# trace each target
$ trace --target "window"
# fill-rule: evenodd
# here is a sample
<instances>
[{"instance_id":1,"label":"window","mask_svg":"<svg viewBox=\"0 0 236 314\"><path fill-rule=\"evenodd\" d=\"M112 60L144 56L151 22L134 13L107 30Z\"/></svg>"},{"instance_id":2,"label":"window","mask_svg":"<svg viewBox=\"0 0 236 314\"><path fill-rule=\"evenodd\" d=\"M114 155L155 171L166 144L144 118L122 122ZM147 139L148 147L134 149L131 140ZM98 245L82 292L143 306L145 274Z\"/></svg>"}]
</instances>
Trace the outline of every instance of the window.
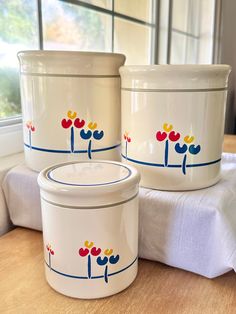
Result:
<instances>
[{"instance_id":1,"label":"window","mask_svg":"<svg viewBox=\"0 0 236 314\"><path fill-rule=\"evenodd\" d=\"M32 49L38 49L38 43L37 10L36 1L22 0L1 0L0 3L0 118L6 118L14 116L18 116L21 114L18 69L18 63L16 55L19 50Z\"/></svg>"},{"instance_id":2,"label":"window","mask_svg":"<svg viewBox=\"0 0 236 314\"><path fill-rule=\"evenodd\" d=\"M181 63L212 63L214 41L215 5L216 0L126 0L15 0L0 0L0 125L18 121L21 115L17 52L21 50L32 49L44 49L119 52L124 53L127 57L126 64Z\"/></svg>"}]
</instances>

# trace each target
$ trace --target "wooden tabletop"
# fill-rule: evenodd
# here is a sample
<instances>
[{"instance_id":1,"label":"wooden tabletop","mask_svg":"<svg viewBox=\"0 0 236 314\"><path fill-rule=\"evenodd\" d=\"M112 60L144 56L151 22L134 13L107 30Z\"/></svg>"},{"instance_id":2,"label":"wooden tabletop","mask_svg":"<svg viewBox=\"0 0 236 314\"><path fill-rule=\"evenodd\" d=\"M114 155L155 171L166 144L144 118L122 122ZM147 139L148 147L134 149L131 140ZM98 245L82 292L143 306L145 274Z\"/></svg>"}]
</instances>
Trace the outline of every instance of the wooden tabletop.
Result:
<instances>
[{"instance_id":1,"label":"wooden tabletop","mask_svg":"<svg viewBox=\"0 0 236 314\"><path fill-rule=\"evenodd\" d=\"M18 227L0 238L0 313L33 313L77 313L81 314L88 313L113 313L139 313L190 314L194 313L213 314L225 314L236 313L236 276L233 271L214 279L207 279L189 272L167 266L161 263L144 260L139 260L139 272L136 280L129 288L118 294L107 298L95 300L81 300L69 298L54 291L46 282L44 274L42 233ZM225 151L236 152L236 137L226 135L224 149Z\"/></svg>"}]
</instances>

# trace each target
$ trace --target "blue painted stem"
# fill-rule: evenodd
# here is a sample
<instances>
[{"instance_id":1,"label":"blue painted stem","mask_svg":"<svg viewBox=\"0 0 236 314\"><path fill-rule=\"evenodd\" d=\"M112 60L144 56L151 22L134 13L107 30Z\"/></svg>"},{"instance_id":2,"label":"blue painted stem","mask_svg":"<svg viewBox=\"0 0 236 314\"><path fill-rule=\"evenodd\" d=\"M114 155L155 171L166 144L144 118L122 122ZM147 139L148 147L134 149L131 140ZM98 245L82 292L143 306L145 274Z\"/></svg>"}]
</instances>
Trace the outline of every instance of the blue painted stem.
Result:
<instances>
[{"instance_id":1,"label":"blue painted stem","mask_svg":"<svg viewBox=\"0 0 236 314\"><path fill-rule=\"evenodd\" d=\"M88 278L91 278L91 257L89 253L88 258Z\"/></svg>"},{"instance_id":2,"label":"blue painted stem","mask_svg":"<svg viewBox=\"0 0 236 314\"><path fill-rule=\"evenodd\" d=\"M74 129L75 128L71 127L71 135L70 139L71 143L71 151L73 154L74 150Z\"/></svg>"},{"instance_id":3,"label":"blue painted stem","mask_svg":"<svg viewBox=\"0 0 236 314\"><path fill-rule=\"evenodd\" d=\"M126 140L126 161L127 159L127 148L128 144Z\"/></svg>"},{"instance_id":4,"label":"blue painted stem","mask_svg":"<svg viewBox=\"0 0 236 314\"><path fill-rule=\"evenodd\" d=\"M183 160L182 167L182 171L185 176L186 174L186 162L187 156L185 153Z\"/></svg>"},{"instance_id":5,"label":"blue painted stem","mask_svg":"<svg viewBox=\"0 0 236 314\"><path fill-rule=\"evenodd\" d=\"M31 130L29 130L29 142L30 150L32 148L31 137Z\"/></svg>"},{"instance_id":6,"label":"blue painted stem","mask_svg":"<svg viewBox=\"0 0 236 314\"><path fill-rule=\"evenodd\" d=\"M168 167L168 158L169 144L168 140L166 140L165 145L165 153L164 166L167 167Z\"/></svg>"},{"instance_id":7,"label":"blue painted stem","mask_svg":"<svg viewBox=\"0 0 236 314\"><path fill-rule=\"evenodd\" d=\"M91 154L91 146L92 142L93 141L89 140L88 151L88 155L89 159L92 159Z\"/></svg>"},{"instance_id":8,"label":"blue painted stem","mask_svg":"<svg viewBox=\"0 0 236 314\"><path fill-rule=\"evenodd\" d=\"M106 283L108 283L108 266L106 265L104 273L104 278Z\"/></svg>"},{"instance_id":9,"label":"blue painted stem","mask_svg":"<svg viewBox=\"0 0 236 314\"><path fill-rule=\"evenodd\" d=\"M49 265L51 271L51 255L49 251Z\"/></svg>"}]
</instances>

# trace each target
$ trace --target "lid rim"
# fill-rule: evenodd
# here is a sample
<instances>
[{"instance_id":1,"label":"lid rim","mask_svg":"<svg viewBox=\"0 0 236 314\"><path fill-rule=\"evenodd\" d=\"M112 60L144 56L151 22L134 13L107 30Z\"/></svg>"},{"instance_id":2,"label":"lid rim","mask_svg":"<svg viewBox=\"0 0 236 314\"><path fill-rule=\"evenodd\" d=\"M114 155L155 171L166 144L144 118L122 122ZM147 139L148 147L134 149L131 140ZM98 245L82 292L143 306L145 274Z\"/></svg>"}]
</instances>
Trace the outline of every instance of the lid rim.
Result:
<instances>
[{"instance_id":1,"label":"lid rim","mask_svg":"<svg viewBox=\"0 0 236 314\"><path fill-rule=\"evenodd\" d=\"M128 200L137 194L140 177L138 170L134 167L120 162L103 160L90 160L86 161L78 161L62 163L60 164L51 166L41 171L38 177L38 183L40 187L40 193L42 198L46 199L46 201L63 205L67 207L74 207L93 208L99 206L103 207L109 204L116 204ZM53 175L55 179L62 181L67 180L72 183L76 183L76 185L70 185L56 182L51 180L47 175L52 169L56 169ZM122 179L117 182L109 184L91 185L94 181L94 184L105 183L101 181L115 180L117 179ZM77 182L81 183L86 185L78 186ZM104 163L104 166L99 165L99 163ZM80 166L83 162L85 165ZM86 186L89 182L90 186Z\"/></svg>"},{"instance_id":2,"label":"lid rim","mask_svg":"<svg viewBox=\"0 0 236 314\"><path fill-rule=\"evenodd\" d=\"M63 166L69 165L76 164L88 163L88 161L79 161L81 162L76 161L74 162L70 162L62 163L52 167L46 172L45 171L45 176L44 178L49 180L50 181L60 184L63 186L68 186L76 188L81 188L98 187L102 186L103 187L110 185L116 184L123 181L126 181L132 174L131 170L129 168L122 164L118 164L119 166L124 168L128 170L128 175L125 177L115 181L98 184L76 184L64 182L59 181L52 178L50 173L55 170ZM94 160L93 161L89 161L89 163L107 163L117 165L117 163L112 161L106 162L108 161Z\"/></svg>"},{"instance_id":3,"label":"lid rim","mask_svg":"<svg viewBox=\"0 0 236 314\"><path fill-rule=\"evenodd\" d=\"M227 88L228 84L228 77L231 71L231 67L229 65L217 64L196 64L194 65L187 64L183 65L170 65L130 66L124 66L120 67L119 72L121 76L121 88L125 88L155 90L155 89L164 90L180 90L184 89L187 90L191 89L195 90L204 89L210 89Z\"/></svg>"},{"instance_id":4,"label":"lid rim","mask_svg":"<svg viewBox=\"0 0 236 314\"><path fill-rule=\"evenodd\" d=\"M47 57L51 57L55 55L63 57L68 57L68 55L82 57L113 57L115 58L120 57L124 59L125 55L120 53L104 52L81 51L59 50L22 50L17 53L17 57L19 58L24 57L39 57L43 58Z\"/></svg>"},{"instance_id":5,"label":"lid rim","mask_svg":"<svg viewBox=\"0 0 236 314\"><path fill-rule=\"evenodd\" d=\"M59 203L54 202L42 196L42 199L46 202L52 205L67 209L72 210L99 210L101 209L113 207L121 205L133 200L134 199L139 195L139 191L138 191L132 195L128 198L124 200L115 202L113 202L106 204L102 204L97 206L93 205L87 205L89 206L84 205L78 206L71 205Z\"/></svg>"}]
</instances>

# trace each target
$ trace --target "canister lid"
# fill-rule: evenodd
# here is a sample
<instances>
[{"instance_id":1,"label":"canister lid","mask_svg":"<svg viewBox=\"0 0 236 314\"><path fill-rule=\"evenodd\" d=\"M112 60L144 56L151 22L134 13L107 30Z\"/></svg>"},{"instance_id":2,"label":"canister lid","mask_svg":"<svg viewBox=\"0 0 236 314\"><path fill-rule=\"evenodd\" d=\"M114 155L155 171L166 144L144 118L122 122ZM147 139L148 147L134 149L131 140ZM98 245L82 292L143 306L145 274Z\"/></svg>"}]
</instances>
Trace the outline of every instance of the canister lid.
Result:
<instances>
[{"instance_id":1,"label":"canister lid","mask_svg":"<svg viewBox=\"0 0 236 314\"><path fill-rule=\"evenodd\" d=\"M53 166L41 171L38 177L38 183L41 189L41 197L47 201L62 206L81 208L97 208L122 203L136 196L138 192L138 184L140 180L140 176L138 172L134 167L117 162L105 161L80 161L78 162L73 162L65 163Z\"/></svg>"},{"instance_id":2,"label":"canister lid","mask_svg":"<svg viewBox=\"0 0 236 314\"><path fill-rule=\"evenodd\" d=\"M124 91L126 89L131 90L155 90L159 91L190 90L210 90L227 89L228 78L231 68L229 65L218 65L172 65L128 66L123 66L119 69L121 76L121 86Z\"/></svg>"},{"instance_id":3,"label":"canister lid","mask_svg":"<svg viewBox=\"0 0 236 314\"><path fill-rule=\"evenodd\" d=\"M20 64L20 68L21 74L28 75L39 75L39 74L47 76L53 75L62 76L79 76L83 77L86 76L90 77L109 76L119 76L119 67L123 65L125 61L125 57L123 54L113 53L89 52L67 51L62 51L30 50L28 51L22 51L17 54Z\"/></svg>"}]
</instances>

